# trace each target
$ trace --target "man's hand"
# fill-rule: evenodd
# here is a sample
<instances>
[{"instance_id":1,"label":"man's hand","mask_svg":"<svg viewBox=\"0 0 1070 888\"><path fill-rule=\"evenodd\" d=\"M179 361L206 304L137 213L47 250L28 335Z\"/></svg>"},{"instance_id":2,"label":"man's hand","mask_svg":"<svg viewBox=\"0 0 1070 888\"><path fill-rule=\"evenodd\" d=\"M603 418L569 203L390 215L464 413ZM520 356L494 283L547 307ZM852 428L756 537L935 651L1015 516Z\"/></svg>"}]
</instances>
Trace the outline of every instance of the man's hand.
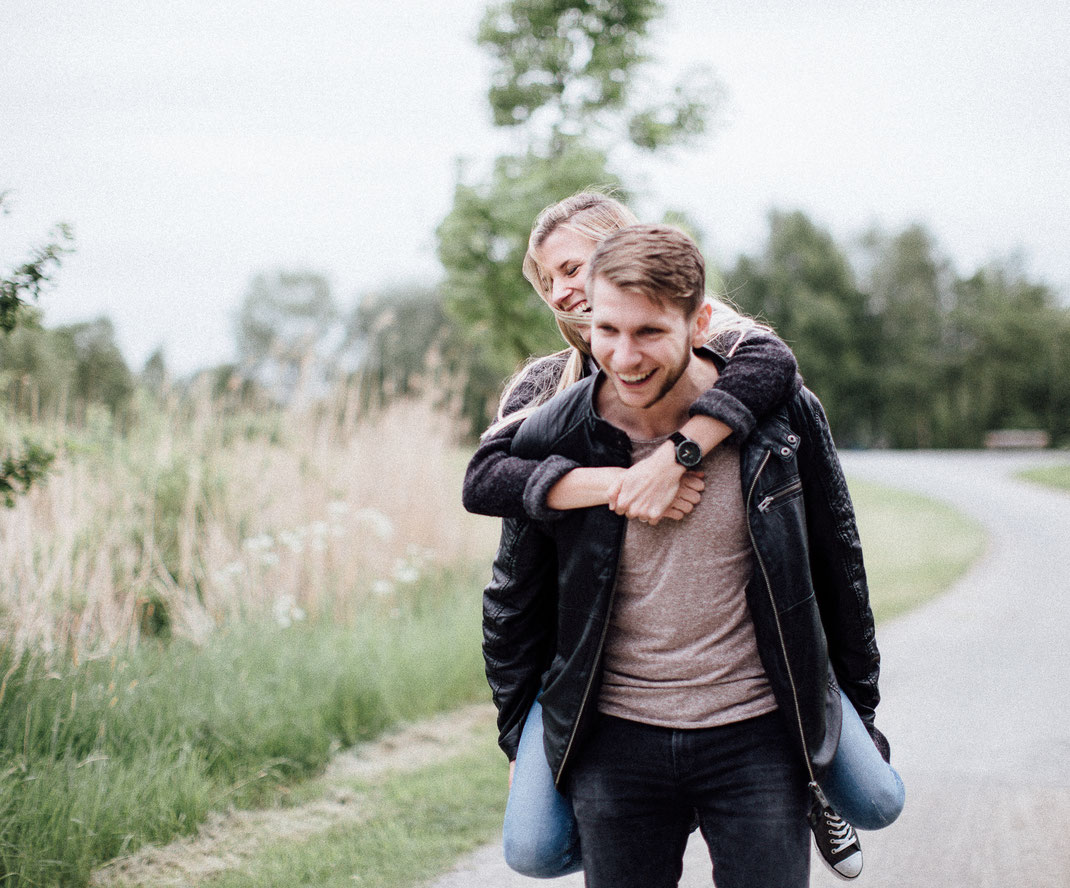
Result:
<instances>
[{"instance_id":1,"label":"man's hand","mask_svg":"<svg viewBox=\"0 0 1070 888\"><path fill-rule=\"evenodd\" d=\"M703 473L686 471L675 461L675 449L671 441L666 441L647 457L636 463L620 475L609 491L609 506L614 512L655 525L663 518L679 520L692 511L699 501L704 488Z\"/></svg>"},{"instance_id":2,"label":"man's hand","mask_svg":"<svg viewBox=\"0 0 1070 888\"><path fill-rule=\"evenodd\" d=\"M511 760L509 763L509 788L511 789L513 782L516 766L516 760Z\"/></svg>"}]
</instances>

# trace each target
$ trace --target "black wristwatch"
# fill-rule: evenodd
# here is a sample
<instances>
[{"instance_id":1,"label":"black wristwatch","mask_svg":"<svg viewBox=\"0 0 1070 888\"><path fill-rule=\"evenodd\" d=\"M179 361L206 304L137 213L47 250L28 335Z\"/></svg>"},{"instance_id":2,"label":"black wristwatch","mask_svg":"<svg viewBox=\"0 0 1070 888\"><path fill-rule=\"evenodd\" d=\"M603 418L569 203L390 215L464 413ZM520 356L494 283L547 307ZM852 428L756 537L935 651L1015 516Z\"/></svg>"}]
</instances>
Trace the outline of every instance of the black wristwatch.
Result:
<instances>
[{"instance_id":1,"label":"black wristwatch","mask_svg":"<svg viewBox=\"0 0 1070 888\"><path fill-rule=\"evenodd\" d=\"M678 431L671 434L668 438L675 444L675 459L679 464L688 469L692 469L699 464L702 458L701 447L695 442Z\"/></svg>"}]
</instances>

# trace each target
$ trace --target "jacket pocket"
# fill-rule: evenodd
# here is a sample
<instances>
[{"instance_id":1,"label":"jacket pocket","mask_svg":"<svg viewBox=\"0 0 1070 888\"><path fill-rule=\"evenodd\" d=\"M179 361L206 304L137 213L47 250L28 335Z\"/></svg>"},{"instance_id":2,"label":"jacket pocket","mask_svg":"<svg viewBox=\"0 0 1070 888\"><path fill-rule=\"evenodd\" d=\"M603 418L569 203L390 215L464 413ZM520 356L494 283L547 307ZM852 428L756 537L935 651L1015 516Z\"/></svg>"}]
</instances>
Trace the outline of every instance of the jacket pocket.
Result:
<instances>
[{"instance_id":1,"label":"jacket pocket","mask_svg":"<svg viewBox=\"0 0 1070 888\"><path fill-rule=\"evenodd\" d=\"M765 513L773 509L779 508L788 503L802 496L803 487L801 479L797 476L784 483L778 485L763 495L756 505L757 510L761 513Z\"/></svg>"}]
</instances>

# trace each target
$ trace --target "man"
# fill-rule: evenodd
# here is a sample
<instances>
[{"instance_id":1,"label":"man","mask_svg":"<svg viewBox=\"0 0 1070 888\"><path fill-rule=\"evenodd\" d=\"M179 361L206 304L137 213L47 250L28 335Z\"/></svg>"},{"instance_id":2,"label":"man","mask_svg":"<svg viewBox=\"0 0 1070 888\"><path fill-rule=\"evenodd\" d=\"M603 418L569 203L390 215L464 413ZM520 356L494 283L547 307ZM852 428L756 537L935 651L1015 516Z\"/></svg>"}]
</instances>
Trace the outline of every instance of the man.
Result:
<instances>
[{"instance_id":1,"label":"man","mask_svg":"<svg viewBox=\"0 0 1070 888\"><path fill-rule=\"evenodd\" d=\"M547 757L556 782L572 800L578 820L587 885L654 888L678 884L683 850L696 811L720 888L807 885L809 796L837 750L841 686L868 728L872 728L879 662L853 513L823 413L815 397L804 389L737 447L723 445L701 461L707 488L694 512L683 520L649 527L598 507L554 514L516 548L510 583L491 583L485 597L485 654L503 725L512 728L540 686ZM674 228L636 225L607 239L592 256L586 292L592 304L592 351L602 371L577 384L529 417L512 442L513 453L530 459L556 454L583 465L627 466L685 423L690 404L718 378L718 358L702 346L710 336L711 306L704 300L704 264L695 244ZM678 459L691 468L700 459L693 442L676 437Z\"/></svg>"}]
</instances>

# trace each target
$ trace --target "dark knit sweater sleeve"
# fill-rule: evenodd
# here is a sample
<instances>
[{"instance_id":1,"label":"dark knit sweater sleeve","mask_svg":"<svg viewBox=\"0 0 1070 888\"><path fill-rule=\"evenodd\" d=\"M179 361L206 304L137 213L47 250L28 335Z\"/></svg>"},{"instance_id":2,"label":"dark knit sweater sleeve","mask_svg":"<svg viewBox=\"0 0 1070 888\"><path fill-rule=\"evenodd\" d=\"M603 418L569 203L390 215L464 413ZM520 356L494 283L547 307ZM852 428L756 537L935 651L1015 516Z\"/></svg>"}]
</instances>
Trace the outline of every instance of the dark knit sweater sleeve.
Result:
<instances>
[{"instance_id":1,"label":"dark knit sweater sleeve","mask_svg":"<svg viewBox=\"0 0 1070 888\"><path fill-rule=\"evenodd\" d=\"M689 408L690 416L705 415L721 421L733 429L733 433L727 440L731 443L738 443L750 433L757 419L798 391L803 383L797 372L797 362L789 347L773 333L753 332L745 336L732 353L715 386L702 394Z\"/></svg>"},{"instance_id":2,"label":"dark knit sweater sleeve","mask_svg":"<svg viewBox=\"0 0 1070 888\"><path fill-rule=\"evenodd\" d=\"M484 438L468 464L462 490L462 503L468 511L478 514L510 518L526 517L525 494L529 489L541 491L543 497L556 482L579 464L558 456L545 460L525 459L511 455L510 450L512 439L520 425L517 421ZM564 361L558 354L532 364L510 393L501 410L503 416L507 416L529 405L548 389L552 391L562 373ZM551 510L546 510L546 517L558 516Z\"/></svg>"}]
</instances>

